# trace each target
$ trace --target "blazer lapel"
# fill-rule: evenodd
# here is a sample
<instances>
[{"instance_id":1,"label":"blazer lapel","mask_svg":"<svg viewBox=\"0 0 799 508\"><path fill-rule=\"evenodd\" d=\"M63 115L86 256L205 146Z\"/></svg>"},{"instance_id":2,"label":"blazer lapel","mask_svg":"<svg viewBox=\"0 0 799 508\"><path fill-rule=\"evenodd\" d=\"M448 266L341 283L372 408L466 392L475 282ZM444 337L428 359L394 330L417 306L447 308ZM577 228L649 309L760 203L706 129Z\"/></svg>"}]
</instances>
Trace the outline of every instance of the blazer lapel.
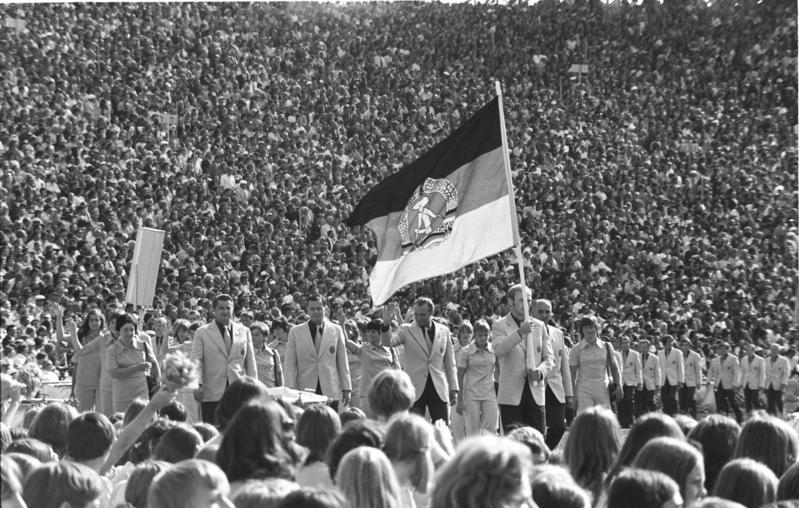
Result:
<instances>
[{"instance_id":1,"label":"blazer lapel","mask_svg":"<svg viewBox=\"0 0 799 508\"><path fill-rule=\"evenodd\" d=\"M311 333L310 328L310 321L304 325L304 332L306 347L311 358L317 360L318 356Z\"/></svg>"},{"instance_id":2,"label":"blazer lapel","mask_svg":"<svg viewBox=\"0 0 799 508\"><path fill-rule=\"evenodd\" d=\"M430 356L430 348L429 350L427 339L424 337L420 326L417 325L412 328L412 336L417 343L419 344L423 351L425 351L428 356Z\"/></svg>"},{"instance_id":3,"label":"blazer lapel","mask_svg":"<svg viewBox=\"0 0 799 508\"><path fill-rule=\"evenodd\" d=\"M221 332L218 326L214 320L210 329L210 333L212 340L219 349L223 356L227 357L228 355Z\"/></svg>"}]
</instances>

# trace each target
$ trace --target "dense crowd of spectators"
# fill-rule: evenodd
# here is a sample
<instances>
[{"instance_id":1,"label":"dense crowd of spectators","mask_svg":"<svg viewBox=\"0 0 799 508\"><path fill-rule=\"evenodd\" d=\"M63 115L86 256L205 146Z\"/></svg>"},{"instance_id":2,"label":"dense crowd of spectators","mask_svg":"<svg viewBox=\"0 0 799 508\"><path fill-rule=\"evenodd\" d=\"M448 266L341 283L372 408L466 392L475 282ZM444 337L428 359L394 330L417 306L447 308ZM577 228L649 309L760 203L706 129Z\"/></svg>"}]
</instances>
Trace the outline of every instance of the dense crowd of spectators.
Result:
<instances>
[{"instance_id":1,"label":"dense crowd of spectators","mask_svg":"<svg viewBox=\"0 0 799 508\"><path fill-rule=\"evenodd\" d=\"M265 320L278 313L300 321L304 295L322 292L352 314L369 305L367 281L376 250L371 232L342 225L353 205L370 187L426 150L492 97L494 79L502 83L527 276L536 295L553 299L555 319L567 327L573 315L591 310L608 322L607 330L646 332L665 327L672 333L765 343L782 339L788 347L796 342L797 178L796 5L791 2L675 2L604 6L543 1L534 5L352 4L71 4L0 7L7 24L0 33L3 79L0 85L0 166L0 276L3 329L12 339L32 339L51 330L47 303L60 301L70 313L122 303L138 226L166 230L155 308L172 319L206 314L217 291L235 295L237 313L248 311ZM505 314L504 290L518 279L512 252L403 290L398 297L406 307L413 297L425 293L466 319ZM580 76L567 72L573 63L587 63L590 72Z\"/></svg>"},{"instance_id":2,"label":"dense crowd of spectators","mask_svg":"<svg viewBox=\"0 0 799 508\"><path fill-rule=\"evenodd\" d=\"M634 423L625 440L613 412L596 407L578 414L559 450L551 450L533 428L520 428L505 437L476 437L455 449L448 428L406 413L417 395L403 371L388 370L391 388L374 396L376 422L355 409L304 408L269 400L263 383L246 377L228 386L216 413L219 429L186 418L192 399L167 388L109 418L60 403L31 407L15 419L24 384L32 397L40 382L61 378L68 367L61 353L106 336L104 326L123 302L138 227L166 230L154 308L143 316L156 344L172 333L180 346L210 314L214 294L232 293L238 320L284 337L289 325L305 320L306 296L323 293L337 322L369 314L368 273L377 253L371 232L342 224L358 199L381 179L415 159L490 99L497 79L502 85L527 279L536 297L552 299L555 320L568 331L575 315L591 312L601 318L605 335L690 337L709 359L715 340L762 346L777 342L796 368L797 328L797 8L795 2L649 1L640 6L545 0L532 5L408 3L56 4L0 5L0 179L0 333L3 350L2 408L2 506L207 506L355 506L608 506L759 506L799 496L799 436L789 423L755 411L743 425L721 414L695 420L652 413ZM417 283L396 295L403 310L419 295L431 296L451 324L508 314L507 289L519 280L514 253L507 252L443 277ZM570 73L572 64L587 64L588 74Z\"/></svg>"}]
</instances>

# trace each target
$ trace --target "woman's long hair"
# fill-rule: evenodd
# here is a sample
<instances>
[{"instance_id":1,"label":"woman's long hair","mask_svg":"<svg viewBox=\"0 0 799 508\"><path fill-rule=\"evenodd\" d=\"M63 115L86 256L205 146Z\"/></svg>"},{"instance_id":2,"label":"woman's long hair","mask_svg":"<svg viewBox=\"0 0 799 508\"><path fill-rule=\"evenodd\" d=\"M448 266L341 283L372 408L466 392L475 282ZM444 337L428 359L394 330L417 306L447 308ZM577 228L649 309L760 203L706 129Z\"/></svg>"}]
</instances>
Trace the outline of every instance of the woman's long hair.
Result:
<instances>
[{"instance_id":1,"label":"woman's long hair","mask_svg":"<svg viewBox=\"0 0 799 508\"><path fill-rule=\"evenodd\" d=\"M84 339L89 336L90 331L89 322L92 316L97 316L100 321L100 326L97 333L101 332L105 325L105 318L102 312L97 308L93 308L88 311L81 324L79 328L77 333L79 341L83 343Z\"/></svg>"},{"instance_id":2,"label":"woman's long hair","mask_svg":"<svg viewBox=\"0 0 799 508\"><path fill-rule=\"evenodd\" d=\"M283 428L291 423L283 408L271 399L258 399L250 401L240 408L226 428L217 456L217 463L231 482L246 480L252 478L281 478L293 480L296 467L301 464L304 453L287 436Z\"/></svg>"},{"instance_id":3,"label":"woman's long hair","mask_svg":"<svg viewBox=\"0 0 799 508\"><path fill-rule=\"evenodd\" d=\"M591 492L596 500L599 496L604 478L611 468L619 452L621 440L619 423L611 410L596 405L577 415L573 422L565 444L563 456L565 463L578 485Z\"/></svg>"}]
</instances>

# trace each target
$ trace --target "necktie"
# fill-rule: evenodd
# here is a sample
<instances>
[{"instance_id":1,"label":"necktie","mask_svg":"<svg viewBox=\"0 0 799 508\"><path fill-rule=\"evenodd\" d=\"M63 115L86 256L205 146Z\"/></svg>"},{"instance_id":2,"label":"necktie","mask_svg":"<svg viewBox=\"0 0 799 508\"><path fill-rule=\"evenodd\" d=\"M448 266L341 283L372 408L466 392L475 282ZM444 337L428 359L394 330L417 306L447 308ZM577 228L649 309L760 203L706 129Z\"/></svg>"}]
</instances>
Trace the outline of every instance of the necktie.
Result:
<instances>
[{"instance_id":1,"label":"necktie","mask_svg":"<svg viewBox=\"0 0 799 508\"><path fill-rule=\"evenodd\" d=\"M432 332L431 327L422 327L423 335L427 341L430 346L432 346L432 336L431 338Z\"/></svg>"},{"instance_id":2,"label":"necktie","mask_svg":"<svg viewBox=\"0 0 799 508\"><path fill-rule=\"evenodd\" d=\"M643 363L645 367L647 361L648 355L648 353L644 353L643 358Z\"/></svg>"},{"instance_id":3,"label":"necktie","mask_svg":"<svg viewBox=\"0 0 799 508\"><path fill-rule=\"evenodd\" d=\"M230 354L231 347L230 334L228 328L229 327L223 327L223 341L225 345L228 354L229 352Z\"/></svg>"}]
</instances>

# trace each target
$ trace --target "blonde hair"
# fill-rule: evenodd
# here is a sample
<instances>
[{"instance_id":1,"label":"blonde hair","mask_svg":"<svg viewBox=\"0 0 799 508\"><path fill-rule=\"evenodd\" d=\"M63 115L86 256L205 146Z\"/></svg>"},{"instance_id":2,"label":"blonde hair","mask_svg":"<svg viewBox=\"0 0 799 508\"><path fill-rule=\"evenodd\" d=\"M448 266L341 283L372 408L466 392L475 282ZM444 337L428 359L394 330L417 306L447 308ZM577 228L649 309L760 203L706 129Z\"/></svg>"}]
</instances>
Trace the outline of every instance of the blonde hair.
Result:
<instances>
[{"instance_id":1,"label":"blonde hair","mask_svg":"<svg viewBox=\"0 0 799 508\"><path fill-rule=\"evenodd\" d=\"M467 439L461 442L453 458L439 470L434 486L431 505L437 508L479 508L488 507L501 508L519 505L522 499L531 505L530 482L530 474L532 463L529 450L521 444L513 441L492 436L481 436Z\"/></svg>"},{"instance_id":2,"label":"blonde hair","mask_svg":"<svg viewBox=\"0 0 799 508\"><path fill-rule=\"evenodd\" d=\"M191 459L180 462L169 469L158 474L153 480L148 493L148 508L194 508L196 503L193 495L187 493L196 493L199 489L214 490L223 486L229 491L228 481L224 473L217 465L207 461L198 459Z\"/></svg>"},{"instance_id":3,"label":"blonde hair","mask_svg":"<svg viewBox=\"0 0 799 508\"><path fill-rule=\"evenodd\" d=\"M400 488L391 464L386 456L381 450L372 447L362 446L352 450L345 454L340 463L336 475L336 486L350 503L353 508L400 508Z\"/></svg>"},{"instance_id":4,"label":"blonde hair","mask_svg":"<svg viewBox=\"0 0 799 508\"><path fill-rule=\"evenodd\" d=\"M434 467L430 450L430 444L434 438L431 425L422 417L414 414L400 414L391 419L387 428L384 440L384 451L389 459L395 463L407 463L412 466L411 483L416 491L426 494L434 474Z\"/></svg>"},{"instance_id":5,"label":"blonde hair","mask_svg":"<svg viewBox=\"0 0 799 508\"><path fill-rule=\"evenodd\" d=\"M388 418L392 415L410 409L416 399L415 389L409 376L406 372L398 369L385 369L374 378L368 396L369 405L378 417Z\"/></svg>"},{"instance_id":6,"label":"blonde hair","mask_svg":"<svg viewBox=\"0 0 799 508\"><path fill-rule=\"evenodd\" d=\"M564 460L572 476L580 486L590 491L596 499L600 492L605 475L609 472L619 451L621 441L619 424L614 414L610 410L600 406L594 406L579 414L573 422L563 452Z\"/></svg>"}]
</instances>

